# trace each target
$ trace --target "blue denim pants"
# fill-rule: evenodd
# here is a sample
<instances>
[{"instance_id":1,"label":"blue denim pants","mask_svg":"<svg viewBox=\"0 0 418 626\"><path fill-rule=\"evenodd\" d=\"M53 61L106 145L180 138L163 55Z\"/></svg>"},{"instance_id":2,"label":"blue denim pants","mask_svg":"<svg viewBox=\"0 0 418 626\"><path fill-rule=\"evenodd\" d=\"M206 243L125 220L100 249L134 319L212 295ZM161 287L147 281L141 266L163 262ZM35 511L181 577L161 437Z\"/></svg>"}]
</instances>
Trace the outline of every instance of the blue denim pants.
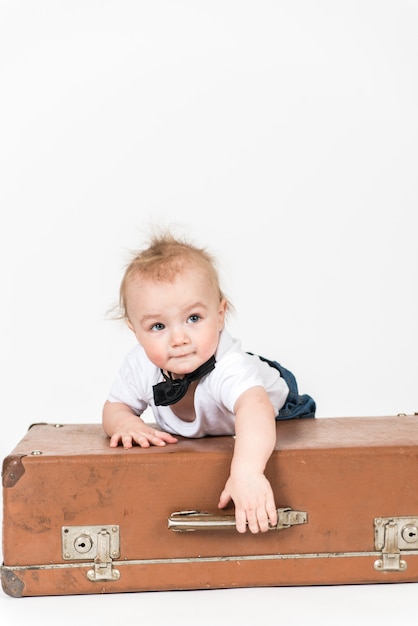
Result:
<instances>
[{"instance_id":1,"label":"blue denim pants","mask_svg":"<svg viewBox=\"0 0 418 626\"><path fill-rule=\"evenodd\" d=\"M306 394L303 395L299 395L297 383L296 379L292 372L286 369L276 361L272 361L263 357L259 356L261 360L266 362L272 367L276 368L289 387L289 392L285 404L279 411L276 420L284 420L298 418L315 418L316 404L312 397Z\"/></svg>"}]
</instances>

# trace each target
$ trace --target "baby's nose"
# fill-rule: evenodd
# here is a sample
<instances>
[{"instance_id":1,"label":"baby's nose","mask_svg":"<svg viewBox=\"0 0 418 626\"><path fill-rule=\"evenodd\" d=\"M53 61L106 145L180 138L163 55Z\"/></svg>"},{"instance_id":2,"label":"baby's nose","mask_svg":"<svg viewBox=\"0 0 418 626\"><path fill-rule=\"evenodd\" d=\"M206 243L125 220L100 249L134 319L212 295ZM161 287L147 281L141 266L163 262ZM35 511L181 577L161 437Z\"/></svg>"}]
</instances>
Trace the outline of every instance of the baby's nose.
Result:
<instances>
[{"instance_id":1,"label":"baby's nose","mask_svg":"<svg viewBox=\"0 0 418 626\"><path fill-rule=\"evenodd\" d=\"M188 339L187 333L184 328L180 327L177 327L172 330L171 337L171 341L172 345L176 346L177 345L183 345L183 344L187 343Z\"/></svg>"}]
</instances>

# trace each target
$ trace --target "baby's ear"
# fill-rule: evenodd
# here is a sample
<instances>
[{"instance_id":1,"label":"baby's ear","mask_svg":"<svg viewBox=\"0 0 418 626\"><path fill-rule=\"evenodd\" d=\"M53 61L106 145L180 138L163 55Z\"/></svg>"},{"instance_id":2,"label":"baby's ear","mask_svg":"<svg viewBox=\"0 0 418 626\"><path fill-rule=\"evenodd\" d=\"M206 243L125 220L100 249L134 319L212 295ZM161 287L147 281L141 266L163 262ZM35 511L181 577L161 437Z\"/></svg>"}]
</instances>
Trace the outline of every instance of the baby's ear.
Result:
<instances>
[{"instance_id":1,"label":"baby's ear","mask_svg":"<svg viewBox=\"0 0 418 626\"><path fill-rule=\"evenodd\" d=\"M128 317L127 318L126 316L125 321L128 327L131 331L135 333L135 330L133 325Z\"/></svg>"},{"instance_id":2,"label":"baby's ear","mask_svg":"<svg viewBox=\"0 0 418 626\"><path fill-rule=\"evenodd\" d=\"M222 330L224 326L225 321L225 317L227 310L227 305L228 307L227 299L223 298L220 303L219 307L218 316L218 322L219 330Z\"/></svg>"}]
</instances>

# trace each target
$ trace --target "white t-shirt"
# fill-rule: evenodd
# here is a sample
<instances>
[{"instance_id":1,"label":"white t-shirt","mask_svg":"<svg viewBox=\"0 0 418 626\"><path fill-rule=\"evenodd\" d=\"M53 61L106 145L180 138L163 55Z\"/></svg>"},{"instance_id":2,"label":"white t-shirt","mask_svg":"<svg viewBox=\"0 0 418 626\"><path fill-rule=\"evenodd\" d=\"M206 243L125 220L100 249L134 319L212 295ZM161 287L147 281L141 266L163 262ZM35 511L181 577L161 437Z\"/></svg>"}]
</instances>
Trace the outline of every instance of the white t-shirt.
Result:
<instances>
[{"instance_id":1,"label":"white t-shirt","mask_svg":"<svg viewBox=\"0 0 418 626\"><path fill-rule=\"evenodd\" d=\"M208 435L231 435L235 433L235 416L233 412L235 404L240 395L250 388L260 386L265 387L277 415L285 403L289 390L279 371L254 355L250 355L243 351L239 341L231 337L227 330L223 330L220 335L220 339L215 356L216 364L215 369L201 379L196 386L194 401L196 419L191 422L184 421L175 415L170 406L155 406L152 386L163 380L160 369L149 360L139 343L129 352L109 393L108 401L124 403L139 415L150 405L152 409L155 421L161 430L191 438L202 437Z\"/></svg>"}]
</instances>

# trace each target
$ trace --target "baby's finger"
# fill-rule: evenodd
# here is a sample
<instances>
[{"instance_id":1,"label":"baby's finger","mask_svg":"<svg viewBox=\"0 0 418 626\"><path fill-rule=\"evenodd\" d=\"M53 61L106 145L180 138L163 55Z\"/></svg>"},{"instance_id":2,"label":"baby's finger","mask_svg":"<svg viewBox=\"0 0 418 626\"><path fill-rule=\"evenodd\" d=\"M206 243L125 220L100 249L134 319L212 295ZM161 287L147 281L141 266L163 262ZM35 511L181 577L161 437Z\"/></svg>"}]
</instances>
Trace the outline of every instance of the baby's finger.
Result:
<instances>
[{"instance_id":1,"label":"baby's finger","mask_svg":"<svg viewBox=\"0 0 418 626\"><path fill-rule=\"evenodd\" d=\"M155 436L159 439L165 443L177 443L178 439L169 433L161 431L156 430L155 432Z\"/></svg>"},{"instance_id":2,"label":"baby's finger","mask_svg":"<svg viewBox=\"0 0 418 626\"><path fill-rule=\"evenodd\" d=\"M114 434L110 439L110 447L118 447L120 439L120 435L118 434Z\"/></svg>"},{"instance_id":3,"label":"baby's finger","mask_svg":"<svg viewBox=\"0 0 418 626\"><path fill-rule=\"evenodd\" d=\"M258 533L260 529L258 517L256 511L252 509L250 509L246 511L247 521L249 530L253 533Z\"/></svg>"},{"instance_id":4,"label":"baby's finger","mask_svg":"<svg viewBox=\"0 0 418 626\"><path fill-rule=\"evenodd\" d=\"M278 522L278 519L277 510L274 502L268 506L267 509L268 516L269 522L271 526L276 526Z\"/></svg>"},{"instance_id":5,"label":"baby's finger","mask_svg":"<svg viewBox=\"0 0 418 626\"><path fill-rule=\"evenodd\" d=\"M266 532L269 528L269 518L264 508L260 508L257 512L257 519L259 530L262 532Z\"/></svg>"},{"instance_id":6,"label":"baby's finger","mask_svg":"<svg viewBox=\"0 0 418 626\"><path fill-rule=\"evenodd\" d=\"M129 449L127 448L132 448L132 441L133 439L131 435L129 435L125 434L120 437L121 442L124 448Z\"/></svg>"},{"instance_id":7,"label":"baby's finger","mask_svg":"<svg viewBox=\"0 0 418 626\"><path fill-rule=\"evenodd\" d=\"M237 509L236 507L235 514L236 530L240 533L244 533L246 532L247 524L247 517L245 511L242 509Z\"/></svg>"},{"instance_id":8,"label":"baby's finger","mask_svg":"<svg viewBox=\"0 0 418 626\"><path fill-rule=\"evenodd\" d=\"M151 446L150 445L149 437L143 434L134 434L133 439L139 446L143 448L147 448ZM125 446L124 444L124 447L132 447L130 446Z\"/></svg>"}]
</instances>

